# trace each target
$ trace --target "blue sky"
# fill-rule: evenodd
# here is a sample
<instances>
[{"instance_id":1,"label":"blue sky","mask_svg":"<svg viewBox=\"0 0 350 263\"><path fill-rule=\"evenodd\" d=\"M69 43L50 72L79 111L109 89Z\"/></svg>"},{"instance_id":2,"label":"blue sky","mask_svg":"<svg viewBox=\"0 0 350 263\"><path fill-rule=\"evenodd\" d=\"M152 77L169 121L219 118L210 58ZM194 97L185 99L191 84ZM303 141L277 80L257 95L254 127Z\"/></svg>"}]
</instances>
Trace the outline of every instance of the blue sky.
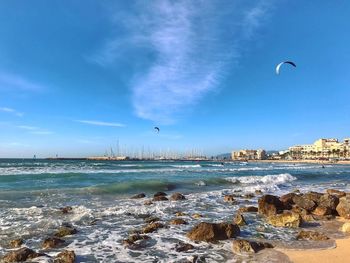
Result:
<instances>
[{"instance_id":1,"label":"blue sky","mask_svg":"<svg viewBox=\"0 0 350 263\"><path fill-rule=\"evenodd\" d=\"M115 147L118 138L122 147L136 150L143 146L152 150L169 149L182 151L194 148L200 149L209 154L221 153L241 148L283 149L293 144L310 143L320 137L335 137L341 139L350 136L350 79L349 75L350 49L350 1L272 1L248 1L242 0L192 1L188 0L170 1L52 1L36 0L28 1L12 0L0 2L0 157L65 156L102 155L109 146ZM278 77L274 72L276 64L284 60L293 60L297 65L296 69L286 65ZM160 134L154 133L153 126L160 126Z\"/></svg>"}]
</instances>

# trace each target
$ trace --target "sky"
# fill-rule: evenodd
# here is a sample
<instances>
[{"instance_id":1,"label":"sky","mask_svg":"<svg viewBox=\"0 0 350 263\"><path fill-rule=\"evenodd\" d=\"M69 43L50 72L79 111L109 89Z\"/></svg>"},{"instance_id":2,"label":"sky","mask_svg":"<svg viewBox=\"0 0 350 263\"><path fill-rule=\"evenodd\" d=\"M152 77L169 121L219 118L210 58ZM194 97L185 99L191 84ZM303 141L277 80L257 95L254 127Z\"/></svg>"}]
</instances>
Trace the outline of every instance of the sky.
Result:
<instances>
[{"instance_id":1,"label":"sky","mask_svg":"<svg viewBox=\"0 0 350 263\"><path fill-rule=\"evenodd\" d=\"M142 146L153 151L198 149L209 155L219 154L242 148L263 148L269 150L282 150L295 144L313 143L319 137L350 138L350 33L350 2L345 0L332 1L274 0L219 0L215 1L195 0L114 1L6 0L0 2L0 157L48 157L53 156L80 157L103 154L112 146L115 151L118 141L121 150L138 151ZM275 73L276 64L286 60L295 61L297 68L284 64L279 75ZM154 126L160 127L160 133L155 133Z\"/></svg>"}]
</instances>

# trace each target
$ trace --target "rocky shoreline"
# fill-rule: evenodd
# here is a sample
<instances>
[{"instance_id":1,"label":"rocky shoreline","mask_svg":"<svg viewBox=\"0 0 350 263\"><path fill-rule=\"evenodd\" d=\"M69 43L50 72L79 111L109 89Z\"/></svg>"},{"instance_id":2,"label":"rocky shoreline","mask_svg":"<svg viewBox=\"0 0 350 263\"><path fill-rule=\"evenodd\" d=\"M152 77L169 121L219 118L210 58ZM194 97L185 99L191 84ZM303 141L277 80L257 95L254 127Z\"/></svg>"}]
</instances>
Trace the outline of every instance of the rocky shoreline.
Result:
<instances>
[{"instance_id":1,"label":"rocky shoreline","mask_svg":"<svg viewBox=\"0 0 350 263\"><path fill-rule=\"evenodd\" d=\"M313 192L302 193L298 190L279 196L264 194L260 191L244 195L237 193L223 195L221 200L229 206L240 203L239 199L244 198L249 202L249 198L258 197L257 206L241 206L232 216L231 221L207 222L200 213L189 214L185 211L177 211L171 220L164 221L160 215L149 214L143 215L144 225L139 229L133 229L121 242L125 249L135 250L152 249L152 235L156 234L159 229L165 229L171 227L180 227L188 225L190 220L199 220L186 233L183 239L188 242L178 242L172 249L177 252L189 252L192 256L184 261L176 262L206 262L205 255L196 255L196 245L207 243L210 250L210 244L217 245L229 241L234 255L264 255L264 251L279 253L274 248L283 248L282 244L263 235L264 229L256 228L260 236L248 236L244 229L251 224L253 220L261 220L272 227L292 229L296 232L294 239L298 241L304 241L308 244L332 244L334 237L333 233L350 233L350 222L346 222L339 226L339 218L346 220L350 219L350 194L336 189L328 189L325 193ZM8 246L9 252L2 256L0 261L5 263L30 261L43 257L57 263L72 263L77 261L75 252L64 248L67 244L65 237L77 234L78 230L69 224L65 224L43 239L40 251L35 251L27 247L24 239L19 238L11 241ZM143 200L144 206L150 206L155 205L159 202L179 202L187 200L186 195L179 193L174 193L170 196L164 192L156 192L150 200L143 192L129 199ZM68 206L58 209L63 214L71 214L75 209ZM44 252L62 249L54 256L50 256ZM288 258L281 253L280 258L284 262L289 262ZM333 232L329 232L330 224L336 226ZM260 263L259 257L255 259Z\"/></svg>"}]
</instances>

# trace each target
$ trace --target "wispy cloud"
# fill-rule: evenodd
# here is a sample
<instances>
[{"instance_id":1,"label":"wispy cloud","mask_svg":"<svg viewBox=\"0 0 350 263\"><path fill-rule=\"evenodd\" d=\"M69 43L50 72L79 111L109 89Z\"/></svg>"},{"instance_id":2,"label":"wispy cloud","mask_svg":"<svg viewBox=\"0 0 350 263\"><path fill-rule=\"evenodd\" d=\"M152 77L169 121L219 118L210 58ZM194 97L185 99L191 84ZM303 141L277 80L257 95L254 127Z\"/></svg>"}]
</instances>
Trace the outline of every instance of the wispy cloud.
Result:
<instances>
[{"instance_id":1,"label":"wispy cloud","mask_svg":"<svg viewBox=\"0 0 350 263\"><path fill-rule=\"evenodd\" d=\"M173 122L182 113L202 99L206 94L217 89L222 79L226 75L230 65L237 63L241 50L242 40L247 40L252 38L254 32L260 25L261 20L267 15L271 2L261 0L249 2L241 1L197 1L181 0L177 1L165 0L158 1L150 1L145 4L138 3L133 13L123 14L123 19L118 20L128 21L121 25L127 29L127 34L123 39L119 36L108 40L102 49L95 55L95 62L105 66L112 63L131 46L137 49L141 47L154 55L152 60L147 68L135 73L135 77L131 84L132 96L132 102L137 116L157 122L164 123ZM117 15L121 16L119 10Z\"/></svg>"},{"instance_id":2,"label":"wispy cloud","mask_svg":"<svg viewBox=\"0 0 350 263\"><path fill-rule=\"evenodd\" d=\"M39 91L44 90L44 86L40 85L18 75L5 72L0 72L0 90L10 90L19 91L17 90L24 91Z\"/></svg>"},{"instance_id":3,"label":"wispy cloud","mask_svg":"<svg viewBox=\"0 0 350 263\"><path fill-rule=\"evenodd\" d=\"M121 123L109 122L100 121L92 120L75 120L78 122L85 124L93 125L97 126L101 126L118 127L125 127L126 125Z\"/></svg>"},{"instance_id":4,"label":"wispy cloud","mask_svg":"<svg viewBox=\"0 0 350 263\"><path fill-rule=\"evenodd\" d=\"M16 127L20 129L26 130L27 131L32 134L39 135L50 135L54 133L54 132L44 129L43 129L39 127L26 125L17 125Z\"/></svg>"},{"instance_id":5,"label":"wispy cloud","mask_svg":"<svg viewBox=\"0 0 350 263\"><path fill-rule=\"evenodd\" d=\"M21 117L24 115L23 113L16 110L12 108L4 107L0 107L0 112L4 112L12 114L16 116Z\"/></svg>"}]
</instances>

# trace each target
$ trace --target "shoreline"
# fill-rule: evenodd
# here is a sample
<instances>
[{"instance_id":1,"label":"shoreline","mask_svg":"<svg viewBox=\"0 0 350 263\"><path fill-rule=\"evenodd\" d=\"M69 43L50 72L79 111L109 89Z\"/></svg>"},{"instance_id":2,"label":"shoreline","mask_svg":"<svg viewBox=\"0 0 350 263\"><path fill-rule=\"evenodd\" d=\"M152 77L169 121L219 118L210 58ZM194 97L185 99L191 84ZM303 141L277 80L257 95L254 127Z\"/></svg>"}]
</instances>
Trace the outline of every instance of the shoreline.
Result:
<instances>
[{"instance_id":1,"label":"shoreline","mask_svg":"<svg viewBox=\"0 0 350 263\"><path fill-rule=\"evenodd\" d=\"M313 263L343 263L347 261L346 258L350 258L350 249L349 251L350 243L350 236L343 239L336 239L336 248L322 249L297 250L287 249L275 249L288 256L291 262L296 263L306 263L304 262Z\"/></svg>"},{"instance_id":2,"label":"shoreline","mask_svg":"<svg viewBox=\"0 0 350 263\"><path fill-rule=\"evenodd\" d=\"M333 164L348 165L350 164L350 160L339 161L335 162L334 161L318 160L249 160L248 163L293 163L297 164L300 163L306 163L323 165L326 164Z\"/></svg>"}]
</instances>

